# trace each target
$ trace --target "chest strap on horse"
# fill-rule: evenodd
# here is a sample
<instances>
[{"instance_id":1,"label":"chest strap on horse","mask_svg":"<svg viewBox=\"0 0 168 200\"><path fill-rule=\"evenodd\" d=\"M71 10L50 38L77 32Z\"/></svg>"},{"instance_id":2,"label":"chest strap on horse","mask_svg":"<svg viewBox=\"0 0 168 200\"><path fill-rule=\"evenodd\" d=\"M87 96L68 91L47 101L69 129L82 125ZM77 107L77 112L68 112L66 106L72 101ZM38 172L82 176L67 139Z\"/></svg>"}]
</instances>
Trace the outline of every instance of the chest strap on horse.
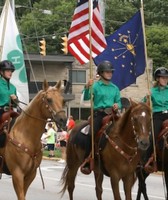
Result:
<instances>
[{"instance_id":1,"label":"chest strap on horse","mask_svg":"<svg viewBox=\"0 0 168 200\"><path fill-rule=\"evenodd\" d=\"M121 154L119 155L122 155L128 162L132 162L132 161L135 157L137 154L137 148L134 148L134 152L135 151L133 155L129 155L120 148L108 135L104 132L105 136L108 140L109 142L115 150L119 153Z\"/></svg>"},{"instance_id":2,"label":"chest strap on horse","mask_svg":"<svg viewBox=\"0 0 168 200\"><path fill-rule=\"evenodd\" d=\"M8 135L8 138L9 142L10 142L14 145L21 149L21 150L29 155L32 159L36 159L39 153L40 154L42 150L42 148L40 148L40 150L38 152L34 153L27 147L23 144L19 143L16 139L12 138Z\"/></svg>"}]
</instances>

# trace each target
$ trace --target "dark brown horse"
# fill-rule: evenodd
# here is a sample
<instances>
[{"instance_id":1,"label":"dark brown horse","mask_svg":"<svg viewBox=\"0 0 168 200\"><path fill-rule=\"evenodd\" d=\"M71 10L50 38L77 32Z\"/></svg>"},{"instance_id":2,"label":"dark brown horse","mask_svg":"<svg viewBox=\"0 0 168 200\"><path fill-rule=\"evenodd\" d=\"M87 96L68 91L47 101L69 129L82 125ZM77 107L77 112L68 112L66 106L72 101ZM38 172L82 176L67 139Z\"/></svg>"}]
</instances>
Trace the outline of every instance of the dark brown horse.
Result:
<instances>
[{"instance_id":1,"label":"dark brown horse","mask_svg":"<svg viewBox=\"0 0 168 200\"><path fill-rule=\"evenodd\" d=\"M156 172L156 170L164 172L163 174L164 178L164 182L166 187L166 191L165 195L166 195L165 199L168 200L168 120L165 120L163 123L161 131L158 137L157 139L156 137L156 163L153 162L153 160L149 160L148 165L146 163L148 159L147 155L145 153L143 157L144 163L143 163L144 165L140 166L137 170L138 182L138 187L137 200L139 200L141 199L141 195L143 195L144 199L147 200L149 199L147 193L147 189L146 184L145 182L150 173L150 171L147 171L144 167L145 164L147 165L150 170L151 168L151 172L154 171ZM160 148L160 146L163 146L163 148Z\"/></svg>"},{"instance_id":2,"label":"dark brown horse","mask_svg":"<svg viewBox=\"0 0 168 200\"><path fill-rule=\"evenodd\" d=\"M126 200L131 200L131 190L133 185L135 181L135 170L139 161L139 157L138 148L145 150L149 144L149 136L151 120L151 111L148 105L144 103L138 103L132 102L132 104L130 107L114 124L111 128L109 127L104 131L99 144L99 152L95 151L95 159L94 172L96 187L96 195L98 200L102 200L102 194L103 190L102 188L103 174L104 174L110 177L112 187L115 200L121 200L119 189L119 181L122 180L123 181ZM67 188L70 200L73 200L73 193L75 186L75 179L78 169L81 165L84 159L85 155L85 147L88 142L86 135L82 134L80 130L88 123L84 122L79 124L72 130L67 147L67 162L64 170L62 175L62 179L63 186L62 193L63 195Z\"/></svg>"},{"instance_id":3,"label":"dark brown horse","mask_svg":"<svg viewBox=\"0 0 168 200\"><path fill-rule=\"evenodd\" d=\"M52 87L49 87L47 82L45 81L43 85L43 89L37 94L27 107L19 116L16 121L7 137L6 145L2 148L0 148L0 158L1 163L0 168L0 173L4 173L11 174L14 188L17 195L18 200L25 200L26 193L29 186L35 178L37 169L41 163L42 157L42 151L41 136L45 129L47 118L52 118L56 122L58 126L64 127L66 124L66 118L65 113L63 110L63 98L61 92L61 82L58 82L56 86Z\"/></svg>"}]
</instances>

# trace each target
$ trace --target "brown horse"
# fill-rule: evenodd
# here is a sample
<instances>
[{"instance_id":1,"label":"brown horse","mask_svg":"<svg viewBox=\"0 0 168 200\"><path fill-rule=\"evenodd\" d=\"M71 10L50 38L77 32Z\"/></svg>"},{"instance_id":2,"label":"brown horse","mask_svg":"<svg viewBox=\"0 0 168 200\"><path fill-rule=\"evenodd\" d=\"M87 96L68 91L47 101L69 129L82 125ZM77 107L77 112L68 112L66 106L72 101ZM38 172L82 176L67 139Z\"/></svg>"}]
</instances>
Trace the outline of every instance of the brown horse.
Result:
<instances>
[{"instance_id":1,"label":"brown horse","mask_svg":"<svg viewBox=\"0 0 168 200\"><path fill-rule=\"evenodd\" d=\"M121 200L119 189L119 181L122 180L123 181L126 200L131 200L131 190L133 185L135 181L135 170L139 161L139 148L144 150L148 148L149 144L149 136L151 120L151 111L148 105L144 103L139 103L131 102L131 106L114 124L111 128L109 127L104 131L101 139L99 142L99 152L95 151L95 157L94 172L96 187L96 195L98 200L102 200L102 194L103 190L102 188L103 174L104 174L110 177L112 187L115 200ZM61 180L63 185L63 189L61 190L62 196L68 188L69 196L70 200L73 200L73 193L75 186L75 179L78 169L81 165L85 156L85 147L88 142L87 140L87 136L82 134L80 130L84 127L87 122L83 122L77 125L72 131L67 146L67 157L65 169L64 169Z\"/></svg>"},{"instance_id":2,"label":"brown horse","mask_svg":"<svg viewBox=\"0 0 168 200\"><path fill-rule=\"evenodd\" d=\"M17 195L18 200L25 200L26 193L29 186L35 178L37 169L41 163L42 157L42 151L41 136L45 129L47 118L51 118L55 121L58 126L64 127L66 124L66 118L65 113L63 110L63 98L61 92L61 82L59 81L56 86L50 88L45 80L43 86L43 90L39 91L39 92L30 103L24 111L20 114L7 137L6 146L0 149L0 155L1 161L0 172L3 173L11 174L14 188Z\"/></svg>"},{"instance_id":3,"label":"brown horse","mask_svg":"<svg viewBox=\"0 0 168 200\"><path fill-rule=\"evenodd\" d=\"M156 163L146 154L145 153L143 157L144 163L142 164L146 165L148 170L145 169L143 165L138 168L137 171L138 183L138 187L137 200L141 200L141 196L142 194L145 200L149 200L147 193L147 189L146 184L145 182L147 177L154 171L156 172L157 170L160 171L164 172L163 174L164 182L166 187L165 194L165 199L168 200L168 120L165 120L162 125L162 127L161 131L156 139ZM147 162L147 161L149 158L149 161ZM146 162L148 163L149 164L146 164Z\"/></svg>"}]
</instances>

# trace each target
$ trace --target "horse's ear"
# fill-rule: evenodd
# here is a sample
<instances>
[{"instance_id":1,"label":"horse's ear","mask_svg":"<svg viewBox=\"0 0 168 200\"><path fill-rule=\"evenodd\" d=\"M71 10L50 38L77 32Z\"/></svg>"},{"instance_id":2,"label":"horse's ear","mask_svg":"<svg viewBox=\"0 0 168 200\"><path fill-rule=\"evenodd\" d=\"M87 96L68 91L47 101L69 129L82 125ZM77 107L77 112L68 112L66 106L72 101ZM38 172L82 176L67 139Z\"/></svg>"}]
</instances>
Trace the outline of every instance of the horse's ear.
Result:
<instances>
[{"instance_id":1,"label":"horse's ear","mask_svg":"<svg viewBox=\"0 0 168 200\"><path fill-rule=\"evenodd\" d=\"M49 88L48 81L47 83L46 78L43 83L43 90L45 91Z\"/></svg>"},{"instance_id":2,"label":"horse's ear","mask_svg":"<svg viewBox=\"0 0 168 200\"><path fill-rule=\"evenodd\" d=\"M138 103L130 98L130 105L132 106L136 106Z\"/></svg>"},{"instance_id":3,"label":"horse's ear","mask_svg":"<svg viewBox=\"0 0 168 200\"><path fill-rule=\"evenodd\" d=\"M59 90L61 90L62 83L61 80L59 80L56 85L55 87Z\"/></svg>"},{"instance_id":4,"label":"horse's ear","mask_svg":"<svg viewBox=\"0 0 168 200\"><path fill-rule=\"evenodd\" d=\"M146 103L149 107L151 103L151 99L150 95L146 95Z\"/></svg>"}]
</instances>

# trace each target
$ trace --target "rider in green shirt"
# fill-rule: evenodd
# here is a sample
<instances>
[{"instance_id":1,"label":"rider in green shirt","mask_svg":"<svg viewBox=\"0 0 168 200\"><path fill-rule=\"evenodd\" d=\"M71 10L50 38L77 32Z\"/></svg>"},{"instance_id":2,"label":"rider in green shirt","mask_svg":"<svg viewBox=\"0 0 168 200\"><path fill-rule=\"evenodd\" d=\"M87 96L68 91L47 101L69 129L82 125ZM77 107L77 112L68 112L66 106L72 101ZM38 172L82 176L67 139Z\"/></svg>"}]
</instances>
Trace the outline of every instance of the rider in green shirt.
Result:
<instances>
[{"instance_id":1,"label":"rider in green shirt","mask_svg":"<svg viewBox=\"0 0 168 200\"><path fill-rule=\"evenodd\" d=\"M15 69L14 65L9 61L5 60L1 62L0 63L0 118L4 112L8 111L11 100L15 100L17 99L16 92L16 87L12 84L10 83L10 79Z\"/></svg>"},{"instance_id":2,"label":"rider in green shirt","mask_svg":"<svg viewBox=\"0 0 168 200\"><path fill-rule=\"evenodd\" d=\"M151 89L150 93L152 105L153 117L154 136L156 140L161 130L163 121L167 119L168 119L168 78L168 69L164 67L160 67L156 69L154 73L154 77L155 81L156 81L154 85ZM153 151L153 141L151 137L151 144L148 150L147 151L147 157L149 158L151 155ZM163 147L163 143L162 139L159 143L159 148L161 148ZM148 163L146 166L146 170L148 170L147 167L148 167ZM151 136L152 138L152 135Z\"/></svg>"},{"instance_id":3,"label":"rider in green shirt","mask_svg":"<svg viewBox=\"0 0 168 200\"><path fill-rule=\"evenodd\" d=\"M94 134L98 133L102 126L102 122L103 118L112 112L112 108L115 111L122 108L121 107L120 92L117 86L112 83L111 81L114 70L113 66L112 66L111 62L107 61L104 61L98 65L97 72L100 77L99 81L94 82L93 80L89 80L89 81L85 87L83 93L84 91L84 101L90 99L91 97L91 88L92 86L93 102L94 106L93 108L94 112L93 117L93 126ZM82 172L86 174L90 174L90 171L87 164L83 164L83 167L81 167ZM90 148L91 145L88 144L85 150L85 158L87 158L89 154L91 149ZM89 131L89 135L91 138L91 127ZM88 140L88 143L92 141L90 140L92 139Z\"/></svg>"}]
</instances>

